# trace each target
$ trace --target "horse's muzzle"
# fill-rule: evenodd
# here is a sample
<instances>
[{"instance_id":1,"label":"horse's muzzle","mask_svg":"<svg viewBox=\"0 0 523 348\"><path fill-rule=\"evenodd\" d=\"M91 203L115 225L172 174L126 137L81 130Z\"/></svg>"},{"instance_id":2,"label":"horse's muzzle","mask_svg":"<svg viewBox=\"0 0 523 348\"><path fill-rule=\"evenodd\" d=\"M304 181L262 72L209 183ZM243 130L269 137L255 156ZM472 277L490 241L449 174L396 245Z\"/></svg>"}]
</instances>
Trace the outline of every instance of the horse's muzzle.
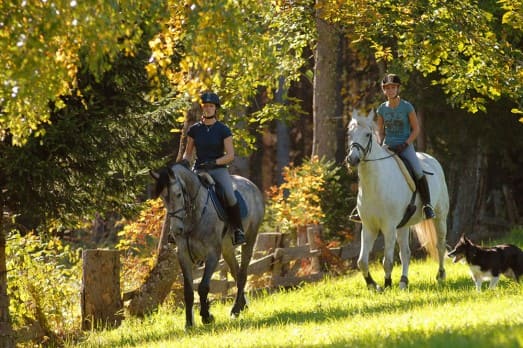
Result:
<instances>
[{"instance_id":1,"label":"horse's muzzle","mask_svg":"<svg viewBox=\"0 0 523 348\"><path fill-rule=\"evenodd\" d=\"M346 158L346 162L350 165L348 166L356 167L360 162L360 157L352 151L350 151Z\"/></svg>"}]
</instances>

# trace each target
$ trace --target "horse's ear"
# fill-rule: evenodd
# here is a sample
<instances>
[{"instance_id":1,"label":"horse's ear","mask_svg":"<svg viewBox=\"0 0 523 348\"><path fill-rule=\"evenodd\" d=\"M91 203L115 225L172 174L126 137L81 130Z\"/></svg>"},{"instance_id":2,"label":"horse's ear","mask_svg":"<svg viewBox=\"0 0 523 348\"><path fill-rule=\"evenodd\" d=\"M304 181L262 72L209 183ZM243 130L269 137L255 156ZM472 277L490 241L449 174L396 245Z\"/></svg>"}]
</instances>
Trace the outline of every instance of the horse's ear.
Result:
<instances>
[{"instance_id":1,"label":"horse's ear","mask_svg":"<svg viewBox=\"0 0 523 348\"><path fill-rule=\"evenodd\" d=\"M153 170L149 170L150 175L156 180L159 180L160 176L161 175L157 172Z\"/></svg>"},{"instance_id":2,"label":"horse's ear","mask_svg":"<svg viewBox=\"0 0 523 348\"><path fill-rule=\"evenodd\" d=\"M373 121L375 117L375 114L374 109L371 109L367 117L370 121Z\"/></svg>"}]
</instances>

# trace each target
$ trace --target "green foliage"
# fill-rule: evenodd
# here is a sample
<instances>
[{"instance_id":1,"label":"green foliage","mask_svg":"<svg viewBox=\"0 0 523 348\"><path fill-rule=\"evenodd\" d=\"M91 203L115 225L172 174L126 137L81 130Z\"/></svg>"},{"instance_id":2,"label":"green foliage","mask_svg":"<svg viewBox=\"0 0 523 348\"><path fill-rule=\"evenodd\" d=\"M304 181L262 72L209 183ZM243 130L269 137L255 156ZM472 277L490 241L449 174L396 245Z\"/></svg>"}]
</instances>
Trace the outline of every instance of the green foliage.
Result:
<instances>
[{"instance_id":1,"label":"green foliage","mask_svg":"<svg viewBox=\"0 0 523 348\"><path fill-rule=\"evenodd\" d=\"M162 86L162 76L166 77L179 97L197 101L201 90L212 89L218 92L223 100L224 108L231 110L239 110L238 115L231 113L232 119L227 122L234 126L238 122L245 122L242 111L260 91L264 91L267 102L271 102L282 78L284 82L283 89L288 89L291 83L299 78L302 67L307 61L303 54L304 48L311 47L314 36L313 7L314 1L307 0L297 1L290 4L285 1L274 1L270 2L253 0L241 1L216 0L208 1L181 1L177 0L169 2L170 17L165 24L165 29L149 42L152 52L152 59L147 69L151 83ZM263 123L275 117L269 113L258 113L256 122Z\"/></svg>"},{"instance_id":2,"label":"green foliage","mask_svg":"<svg viewBox=\"0 0 523 348\"><path fill-rule=\"evenodd\" d=\"M506 97L518 104L519 111L523 108L521 96L521 82L523 78L521 40L521 25L516 24L521 14L521 2L512 1L488 2L462 1L458 3L435 0L409 2L392 0L386 1L353 2L323 1L325 18L341 26L346 35L359 50L371 47L377 60L382 62L388 70L401 71L418 71L442 87L451 102L473 113L486 110L486 105L489 100L498 100L502 97Z\"/></svg>"},{"instance_id":3,"label":"green foliage","mask_svg":"<svg viewBox=\"0 0 523 348\"><path fill-rule=\"evenodd\" d=\"M36 322L44 331L47 336L56 335L50 339L59 339L71 335L80 329L80 300L81 286L80 279L81 271L79 253L63 243L57 238L52 238L46 241L32 234L24 236L14 233L9 236L6 249L7 265L8 294L10 298L10 312L14 330L19 330Z\"/></svg>"},{"instance_id":4,"label":"green foliage","mask_svg":"<svg viewBox=\"0 0 523 348\"><path fill-rule=\"evenodd\" d=\"M336 166L335 162L317 158L316 156L306 160L299 166L294 167L288 166L283 169L283 183L278 187L274 186L270 188L266 205L265 224L283 232L294 232L298 226L304 226L310 224L323 224L326 230L325 237L329 239L334 238L346 238L351 231L348 216L355 202L354 196L351 200L350 182L351 178L347 175L343 175L344 168Z\"/></svg>"},{"instance_id":5,"label":"green foliage","mask_svg":"<svg viewBox=\"0 0 523 348\"><path fill-rule=\"evenodd\" d=\"M0 140L11 134L14 145L22 145L29 136L43 134L42 124L51 122L50 100L59 108L64 106L61 96L78 95L78 73L89 72L98 81L109 70L116 57L120 54L131 56L135 53L135 45L142 40L143 28L140 24L154 25L158 17L165 13L163 1L149 1L145 2L123 1L118 2L99 0L86 2L80 1L30 1L3 1L0 6L0 60L1 64L0 75L2 82L0 86Z\"/></svg>"},{"instance_id":6,"label":"green foliage","mask_svg":"<svg viewBox=\"0 0 523 348\"><path fill-rule=\"evenodd\" d=\"M29 137L23 146L16 146L7 141L0 142L0 183L3 193L0 198L2 206L12 213L20 215L18 222L30 229L45 223L48 230L59 224L57 220L67 228L74 227L74 223L80 218L92 216L96 213L112 211L125 215L135 212L138 207L135 203L143 193L143 188L150 180L147 170L164 163L163 153L172 151L172 146L166 146L174 139L169 130L177 124L171 112L180 107L174 102L165 99L164 104L155 105L155 112L150 111L153 106L144 100L147 84L144 68L148 51L141 50L135 57L119 57L111 71L103 75L97 83L90 74L80 74L78 85L83 97L63 97L65 107L52 111L51 124L41 127L46 133L38 137Z\"/></svg>"}]
</instances>

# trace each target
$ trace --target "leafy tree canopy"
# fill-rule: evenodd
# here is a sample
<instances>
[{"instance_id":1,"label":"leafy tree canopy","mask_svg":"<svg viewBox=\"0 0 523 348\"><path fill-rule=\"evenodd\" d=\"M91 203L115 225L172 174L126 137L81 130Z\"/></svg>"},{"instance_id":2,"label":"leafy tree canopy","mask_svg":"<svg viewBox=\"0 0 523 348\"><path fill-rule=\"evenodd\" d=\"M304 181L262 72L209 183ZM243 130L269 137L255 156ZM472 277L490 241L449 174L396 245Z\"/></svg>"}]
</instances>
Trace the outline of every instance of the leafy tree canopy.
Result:
<instances>
[{"instance_id":1,"label":"leafy tree canopy","mask_svg":"<svg viewBox=\"0 0 523 348\"><path fill-rule=\"evenodd\" d=\"M148 67L149 78L159 86L164 75L180 96L196 101L201 91L209 89L215 90L222 96L224 106L232 111L237 110L240 117L244 106L249 105L251 99L262 90L266 91L268 101L272 101L274 91L279 88L279 77L285 78L286 87L299 77L300 69L308 58L303 56L303 49L311 44L314 37L313 8L313 1L296 1L292 3L285 1L267 1L249 0L241 1L219 0L182 1L171 0L168 7L170 14L161 33L149 43L153 51L151 63ZM255 115L250 121L264 122L270 119L269 113Z\"/></svg>"},{"instance_id":2,"label":"leafy tree canopy","mask_svg":"<svg viewBox=\"0 0 523 348\"><path fill-rule=\"evenodd\" d=\"M77 92L77 75L80 70L89 71L97 80L111 68L111 63L119 53L133 54L135 45L141 40L142 32L139 22L143 13L148 13L152 22L163 12L163 1L133 1L129 0L115 1L97 0L93 1L59 0L42 1L38 0L4 1L0 4L0 93L0 140L10 133L13 143L22 145L30 135L39 135L45 130L39 126L50 121L50 113L49 102L53 100L58 108L64 105L59 97Z\"/></svg>"},{"instance_id":3,"label":"leafy tree canopy","mask_svg":"<svg viewBox=\"0 0 523 348\"><path fill-rule=\"evenodd\" d=\"M487 100L498 100L502 97L508 98L519 106L511 111L518 114L523 112L522 88L523 74L523 53L521 49L523 4L517 0L504 0L497 2L455 1L435 0L414 1L394 0L349 1L345 2L323 0L322 4L325 17L332 22L338 24L355 45L372 49L377 60L383 62L396 71L418 71L442 87L452 103L460 106L471 112L486 111Z\"/></svg>"}]
</instances>

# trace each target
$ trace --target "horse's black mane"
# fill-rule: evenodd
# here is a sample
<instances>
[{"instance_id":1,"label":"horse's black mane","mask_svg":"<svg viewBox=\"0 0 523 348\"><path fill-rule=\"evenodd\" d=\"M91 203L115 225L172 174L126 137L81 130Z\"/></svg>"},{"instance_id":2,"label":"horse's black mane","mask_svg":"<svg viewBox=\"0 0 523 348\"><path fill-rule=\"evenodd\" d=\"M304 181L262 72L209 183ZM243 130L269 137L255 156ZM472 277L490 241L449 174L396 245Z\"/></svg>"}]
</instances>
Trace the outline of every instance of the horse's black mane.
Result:
<instances>
[{"instance_id":1,"label":"horse's black mane","mask_svg":"<svg viewBox=\"0 0 523 348\"><path fill-rule=\"evenodd\" d=\"M159 175L158 181L157 179L154 191L154 198L156 199L164 189L168 186L170 178L169 177L169 171L171 171L171 166L174 165L180 165L189 170L190 170L188 161L183 160L172 164L168 164L157 171Z\"/></svg>"},{"instance_id":2,"label":"horse's black mane","mask_svg":"<svg viewBox=\"0 0 523 348\"><path fill-rule=\"evenodd\" d=\"M156 172L160 175L157 181L156 179L156 183L154 191L154 198L157 198L163 190L164 188L168 186L169 182L169 173L168 175L169 168L167 167L163 167Z\"/></svg>"}]
</instances>

